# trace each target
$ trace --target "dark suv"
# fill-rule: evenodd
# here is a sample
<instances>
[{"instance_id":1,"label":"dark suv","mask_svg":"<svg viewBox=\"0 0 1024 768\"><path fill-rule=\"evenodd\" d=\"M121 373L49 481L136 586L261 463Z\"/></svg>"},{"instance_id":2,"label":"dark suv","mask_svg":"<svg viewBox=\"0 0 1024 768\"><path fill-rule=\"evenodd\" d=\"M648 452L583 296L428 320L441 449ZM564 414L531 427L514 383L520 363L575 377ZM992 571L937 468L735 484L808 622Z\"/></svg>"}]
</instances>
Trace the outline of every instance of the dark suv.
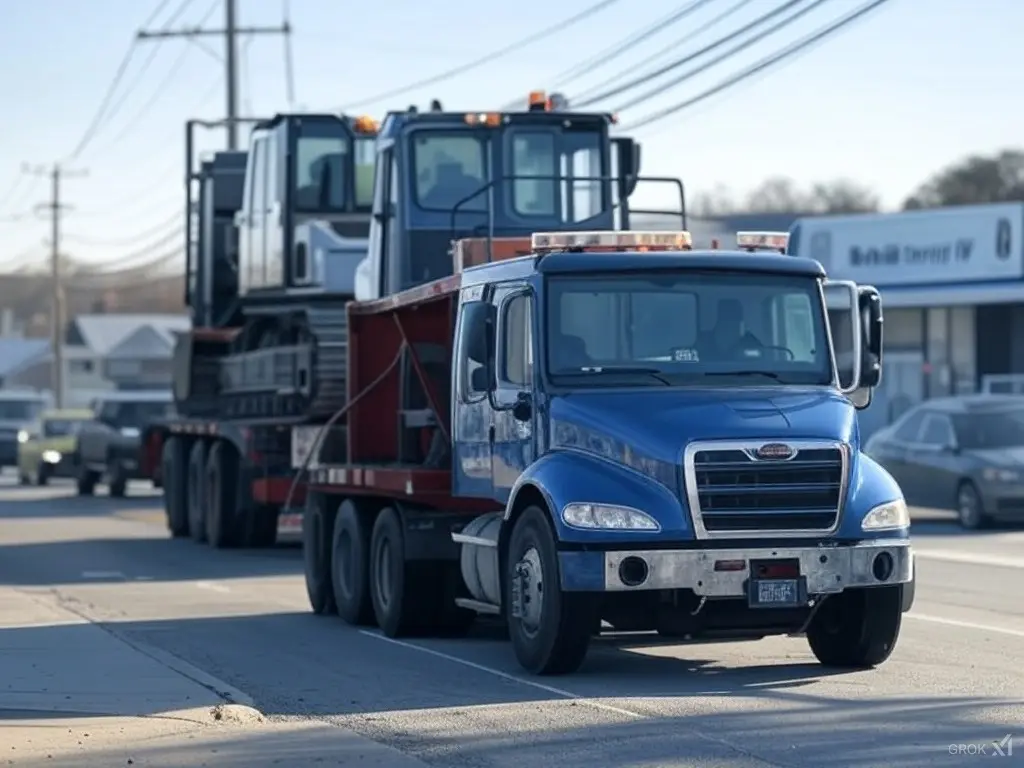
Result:
<instances>
[{"instance_id":1,"label":"dark suv","mask_svg":"<svg viewBox=\"0 0 1024 768\"><path fill-rule=\"evenodd\" d=\"M172 396L169 391L116 391L98 398L93 402L94 419L82 425L78 437L78 448L76 457L78 489L79 495L92 495L99 479L105 478L109 486L110 496L124 497L128 480L141 479L139 464L142 431L150 424L170 416L173 408Z\"/></svg>"}]
</instances>

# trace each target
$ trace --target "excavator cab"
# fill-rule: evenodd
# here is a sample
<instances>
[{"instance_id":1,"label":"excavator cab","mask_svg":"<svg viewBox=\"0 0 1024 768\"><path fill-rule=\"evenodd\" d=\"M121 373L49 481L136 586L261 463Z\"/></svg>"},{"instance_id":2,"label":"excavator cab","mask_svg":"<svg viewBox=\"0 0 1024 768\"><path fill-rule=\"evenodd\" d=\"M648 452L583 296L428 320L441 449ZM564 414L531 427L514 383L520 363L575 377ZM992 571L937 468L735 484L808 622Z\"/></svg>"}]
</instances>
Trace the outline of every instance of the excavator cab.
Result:
<instances>
[{"instance_id":1,"label":"excavator cab","mask_svg":"<svg viewBox=\"0 0 1024 768\"><path fill-rule=\"evenodd\" d=\"M436 101L429 111L410 110L389 113L382 125L376 149L377 161L368 255L356 274L356 298L369 300L450 275L457 269L453 262L452 242L465 238L514 238L527 244L534 231L607 230L629 228L629 209L625 202L639 181L639 147L629 138L610 138L611 114L567 112L565 101L533 97L526 111L482 113L445 112ZM679 187L681 214L683 210L681 182L670 180Z\"/></svg>"},{"instance_id":2,"label":"excavator cab","mask_svg":"<svg viewBox=\"0 0 1024 768\"><path fill-rule=\"evenodd\" d=\"M320 288L331 293L351 293L352 272L365 251L371 216L377 123L369 118L319 114L281 115L257 125L252 132L242 207L235 219L239 242L239 294L249 299L280 296L298 289Z\"/></svg>"}]
</instances>

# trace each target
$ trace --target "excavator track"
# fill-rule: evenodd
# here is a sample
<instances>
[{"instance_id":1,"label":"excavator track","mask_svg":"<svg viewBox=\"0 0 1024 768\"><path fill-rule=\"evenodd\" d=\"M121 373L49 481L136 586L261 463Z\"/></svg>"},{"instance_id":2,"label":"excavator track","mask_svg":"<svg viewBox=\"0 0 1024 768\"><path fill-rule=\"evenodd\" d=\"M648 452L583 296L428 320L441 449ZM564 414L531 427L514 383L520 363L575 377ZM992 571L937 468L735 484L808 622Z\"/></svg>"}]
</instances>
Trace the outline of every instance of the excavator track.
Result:
<instances>
[{"instance_id":1,"label":"excavator track","mask_svg":"<svg viewBox=\"0 0 1024 768\"><path fill-rule=\"evenodd\" d=\"M285 344L273 335L266 335L254 344L257 348L228 355L222 360L220 398L224 415L229 418L268 419L288 419L295 422L318 421L331 417L344 406L347 396L347 316L344 306L336 307L306 307L289 313L295 333Z\"/></svg>"}]
</instances>

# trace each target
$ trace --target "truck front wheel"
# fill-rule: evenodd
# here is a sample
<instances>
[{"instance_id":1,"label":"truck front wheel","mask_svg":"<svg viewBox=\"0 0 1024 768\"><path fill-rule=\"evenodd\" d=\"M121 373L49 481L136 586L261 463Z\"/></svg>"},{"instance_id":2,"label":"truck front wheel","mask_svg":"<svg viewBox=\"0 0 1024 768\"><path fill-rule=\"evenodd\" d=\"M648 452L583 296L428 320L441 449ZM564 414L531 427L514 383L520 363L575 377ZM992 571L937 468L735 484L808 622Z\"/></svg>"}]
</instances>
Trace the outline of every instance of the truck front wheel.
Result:
<instances>
[{"instance_id":1,"label":"truck front wheel","mask_svg":"<svg viewBox=\"0 0 1024 768\"><path fill-rule=\"evenodd\" d=\"M596 602L594 596L587 593L562 592L560 585L557 552L553 535L545 511L535 506L526 509L516 522L510 539L504 584L506 609L510 636L517 659L523 668L535 674L566 674L576 671L584 661L595 626Z\"/></svg>"},{"instance_id":2,"label":"truck front wheel","mask_svg":"<svg viewBox=\"0 0 1024 768\"><path fill-rule=\"evenodd\" d=\"M896 645L900 631L902 614L902 591L899 585L854 589L827 597L807 628L807 636L812 652L823 665L834 667L860 669L873 667L882 663L890 656Z\"/></svg>"}]
</instances>

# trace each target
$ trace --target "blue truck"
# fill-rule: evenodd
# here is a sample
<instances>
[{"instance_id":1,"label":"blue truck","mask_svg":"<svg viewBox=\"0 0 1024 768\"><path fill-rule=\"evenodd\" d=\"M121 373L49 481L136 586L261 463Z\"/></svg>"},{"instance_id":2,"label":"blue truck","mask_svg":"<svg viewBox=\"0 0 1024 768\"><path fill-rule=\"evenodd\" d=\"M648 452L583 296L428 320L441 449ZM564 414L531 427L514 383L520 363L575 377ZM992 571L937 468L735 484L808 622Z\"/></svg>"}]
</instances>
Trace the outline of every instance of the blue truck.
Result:
<instances>
[{"instance_id":1,"label":"blue truck","mask_svg":"<svg viewBox=\"0 0 1024 768\"><path fill-rule=\"evenodd\" d=\"M534 232L529 237L467 237L451 247L452 274L395 292L387 290L347 305L347 402L327 424L345 424L345 456L322 454L317 435L293 434L294 482L308 489L303 529L306 584L312 609L359 626L378 626L387 637L464 634L481 614L505 621L517 660L534 674L563 674L578 670L595 635L643 631L686 642L803 634L820 663L841 668L869 668L889 658L915 594L909 513L896 481L860 450L857 410L868 406L882 371L882 306L876 289L828 279L819 262L787 254L785 233L740 233L735 250L696 250L687 231ZM388 210L375 205L374 221L388 223Z\"/></svg>"}]
</instances>

